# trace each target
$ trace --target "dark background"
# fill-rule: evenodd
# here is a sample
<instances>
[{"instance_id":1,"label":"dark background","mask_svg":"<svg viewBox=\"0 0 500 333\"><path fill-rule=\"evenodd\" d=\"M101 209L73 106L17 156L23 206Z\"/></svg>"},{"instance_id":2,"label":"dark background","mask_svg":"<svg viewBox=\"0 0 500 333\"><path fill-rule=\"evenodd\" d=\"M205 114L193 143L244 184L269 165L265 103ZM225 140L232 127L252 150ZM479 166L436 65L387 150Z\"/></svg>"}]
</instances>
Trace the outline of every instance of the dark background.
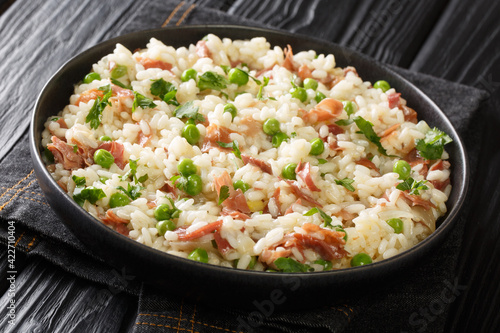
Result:
<instances>
[{"instance_id":1,"label":"dark background","mask_svg":"<svg viewBox=\"0 0 500 333\"><path fill-rule=\"evenodd\" d=\"M476 114L477 142L465 143L478 151L478 171L470 184L472 190L467 202L472 206L462 238L455 277L463 289L441 316L446 316L446 331L498 331L500 327L500 268L498 264L500 227L499 209L500 197L498 167L500 163L499 145L500 69L500 2L484 0L389 1L267 0L259 1L237 0L201 0L185 2L183 9L172 16L167 25L189 24L192 16L207 13L213 18L226 13L231 15L234 23L245 20L250 24L273 27L338 43L390 64L482 89L491 95ZM160 27L167 19L171 9L163 15L153 15L161 6L161 1L136 1L128 0L94 1L89 0L73 1L4 1L0 0L0 71L2 78L0 93L0 162L27 130L31 111L38 93L51 75L72 56L105 39L140 29ZM102 286L72 275L42 259L32 258L24 260L20 252L17 264L22 266L17 281L17 295L24 300L16 312L20 332L45 332L39 327L50 327L51 332L66 332L71 325L74 332L104 332L131 331L137 314L137 298L121 292L103 292ZM7 261L6 252L0 254L0 293L8 289L6 281ZM7 111L13 109L26 116L11 117ZM131 15L136 15L136 24L126 19ZM0 331L7 330L7 326L0 327ZM101 301L94 302L97 295Z\"/></svg>"}]
</instances>

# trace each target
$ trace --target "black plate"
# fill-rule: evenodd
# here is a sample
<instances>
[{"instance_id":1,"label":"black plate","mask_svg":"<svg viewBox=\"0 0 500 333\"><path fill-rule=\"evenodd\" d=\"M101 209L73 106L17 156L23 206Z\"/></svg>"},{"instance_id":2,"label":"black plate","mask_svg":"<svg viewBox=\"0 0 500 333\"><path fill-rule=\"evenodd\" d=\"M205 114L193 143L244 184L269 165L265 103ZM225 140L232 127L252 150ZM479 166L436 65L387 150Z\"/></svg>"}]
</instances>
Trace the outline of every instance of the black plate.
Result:
<instances>
[{"instance_id":1,"label":"black plate","mask_svg":"<svg viewBox=\"0 0 500 333\"><path fill-rule=\"evenodd\" d=\"M46 84L35 105L30 132L30 147L37 177L49 203L79 240L98 256L119 270L126 269L127 272L167 291L185 296L199 297L203 300L217 300L225 304L234 304L245 307L252 307L253 300L270 300L277 303L286 298L286 305L296 307L311 307L326 303L339 297L343 291L358 290L362 286L371 285L374 280L400 271L425 255L432 255L429 251L440 245L451 229L464 200L468 181L468 172L466 156L463 145L454 128L440 109L418 89L399 75L369 58L338 45L303 36L265 29L233 26L185 26L136 32L106 41L83 52L66 63ZM90 215L74 202L56 183L47 170L41 157L43 150L40 144L44 121L67 105L74 86L91 69L91 65L113 51L117 42L132 50L145 47L150 38L154 37L173 47L187 46L198 41L208 33L233 39L246 39L263 35L273 45L285 46L290 44L295 52L312 49L319 53L334 54L338 66L355 66L362 79L374 82L380 79L387 80L407 101L409 106L417 110L420 119L424 119L431 127L436 126L450 135L454 142L446 146L452 166L451 179L453 189L447 205L449 210L445 217L438 221L439 226L434 233L411 249L392 258L366 266L326 272L285 274L239 270L204 264L167 254L141 244L110 229Z\"/></svg>"}]
</instances>

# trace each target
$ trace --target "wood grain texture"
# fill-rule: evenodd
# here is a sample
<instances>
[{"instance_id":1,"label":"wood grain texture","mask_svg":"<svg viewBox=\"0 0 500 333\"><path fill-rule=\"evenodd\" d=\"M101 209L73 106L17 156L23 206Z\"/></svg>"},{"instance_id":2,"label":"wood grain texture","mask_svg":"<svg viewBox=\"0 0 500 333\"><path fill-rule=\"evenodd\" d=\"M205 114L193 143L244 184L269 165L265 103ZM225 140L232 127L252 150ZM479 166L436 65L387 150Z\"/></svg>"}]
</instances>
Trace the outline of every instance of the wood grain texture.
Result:
<instances>
[{"instance_id":1,"label":"wood grain texture","mask_svg":"<svg viewBox=\"0 0 500 333\"><path fill-rule=\"evenodd\" d=\"M387 2L373 1L284 0L280 1L216 0L197 0L198 9L205 7L226 12L236 16L295 32L312 31L313 36L342 44L386 62L485 89L492 97L481 113L488 118L482 132L484 144L476 149L481 149L479 164L492 166L473 180L474 191L470 199L476 208L469 217L471 223L464 237L460 263L457 269L457 278L468 287L452 305L448 325L450 331L496 331L500 326L500 290L496 284L500 279L500 267L497 260L500 256L500 217L487 207L500 207L500 183L497 169L500 165L500 154L497 147L499 138L500 114L495 111L500 109L500 26L498 22L500 3L486 0L391 1ZM104 1L25 1L19 0L12 5L7 15L0 16L2 43L0 47L0 73L9 79L0 90L0 97L3 102L0 107L0 158L26 129L28 124L28 117L13 119L5 115L13 109L27 116L31 112L35 99L43 84L56 69L72 56L102 40L136 28L127 24L127 15L138 15L138 11L159 10L149 7L149 1L116 0ZM33 260L20 276L20 319L26 332L39 326L48 332L105 332L128 331L132 323L124 318L134 317L136 300L122 295L107 295L102 302L92 303L103 289L42 262ZM0 272L5 271L5 257L0 254ZM0 300L3 312L5 300L4 295ZM152 28L162 22L150 21Z\"/></svg>"},{"instance_id":2,"label":"wood grain texture","mask_svg":"<svg viewBox=\"0 0 500 333\"><path fill-rule=\"evenodd\" d=\"M17 1L9 8L8 15L0 16L0 25L2 29L2 42L0 46L0 74L9 81L4 81L0 90L0 134L0 160L28 128L31 114L36 99L44 84L59 67L73 56L102 40L104 35L123 18L123 14L138 2L130 0L111 0L109 1L35 1ZM12 110L24 116L18 117L8 116ZM86 38L73 38L76 34Z\"/></svg>"},{"instance_id":3,"label":"wood grain texture","mask_svg":"<svg viewBox=\"0 0 500 333\"><path fill-rule=\"evenodd\" d=\"M29 261L27 266L16 279L16 326L8 325L7 306L9 299L5 293L0 300L0 326L5 333L12 332L104 332L108 333L119 332L121 328L128 330L128 317L134 317L135 313L134 305L137 301L132 300L130 296L88 282L77 278L39 259Z\"/></svg>"}]
</instances>

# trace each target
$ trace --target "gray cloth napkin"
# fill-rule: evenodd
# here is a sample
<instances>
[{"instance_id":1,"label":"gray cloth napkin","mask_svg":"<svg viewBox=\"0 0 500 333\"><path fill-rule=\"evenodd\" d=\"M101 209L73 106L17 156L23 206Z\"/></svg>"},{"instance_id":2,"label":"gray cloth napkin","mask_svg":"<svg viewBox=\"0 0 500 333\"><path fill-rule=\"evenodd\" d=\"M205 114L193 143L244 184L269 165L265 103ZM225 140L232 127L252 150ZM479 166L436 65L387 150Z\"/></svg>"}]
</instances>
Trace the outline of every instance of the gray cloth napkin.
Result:
<instances>
[{"instance_id":1,"label":"gray cloth napkin","mask_svg":"<svg viewBox=\"0 0 500 333\"><path fill-rule=\"evenodd\" d=\"M214 308L205 304L194 304L162 293L151 286L141 285L140 281L120 279L112 268L88 251L66 227L48 205L34 175L25 135L13 147L0 164L0 243L7 244L9 223L15 225L16 248L30 256L39 256L76 275L139 296L139 309L134 332L152 332L162 328L176 331L207 332L274 331L278 332L345 331L388 331L413 331L428 329L443 331L447 312L451 301L441 295L459 294L462 286L457 284L454 271L459 251L461 237L469 208L466 204L454 230L437 252L410 269L390 277L388 283L373 290L371 294L361 295L354 293L352 298L341 303L333 300L330 306L308 311L267 311L257 306L252 310ZM394 69L422 90L443 109L457 129L468 149L472 174L476 171L477 156L474 145L480 144L476 134L483 121L477 114L481 103L486 97L484 91L394 67ZM117 34L160 26L170 16L169 25L177 24L234 23L252 25L251 21L244 21L215 10L201 9L187 3L179 7L177 1L167 1L145 11L137 10L130 19Z\"/></svg>"}]
</instances>

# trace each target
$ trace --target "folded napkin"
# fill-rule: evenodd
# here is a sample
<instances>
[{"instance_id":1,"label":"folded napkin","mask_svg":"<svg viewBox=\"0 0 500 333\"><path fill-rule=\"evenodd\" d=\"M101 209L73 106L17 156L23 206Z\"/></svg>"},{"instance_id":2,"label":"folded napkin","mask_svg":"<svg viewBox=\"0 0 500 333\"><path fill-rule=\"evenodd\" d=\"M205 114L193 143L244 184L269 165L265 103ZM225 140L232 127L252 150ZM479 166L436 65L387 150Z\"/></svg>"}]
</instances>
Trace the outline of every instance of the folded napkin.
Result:
<instances>
[{"instance_id":1,"label":"folded napkin","mask_svg":"<svg viewBox=\"0 0 500 333\"><path fill-rule=\"evenodd\" d=\"M0 163L0 246L4 248L9 236L9 226L15 225L15 247L29 256L39 256L75 275L139 296L139 309L133 332L156 332L161 328L175 331L204 332L238 332L242 331L297 332L328 331L333 332L379 330L409 330L430 329L443 332L447 312L453 296L459 294L463 287L457 283L455 271L466 216L469 208L466 204L451 234L437 251L411 268L387 278L389 283L375 287L370 294L353 293L353 297L344 301L333 300L329 306L305 311L280 311L278 306L272 307L263 300L257 300L255 309L247 310L214 307L204 304L197 304L162 293L151 286L142 284L136 279L128 279L125 272L118 272L88 251L66 227L48 205L36 181L29 153L27 133L15 145ZM392 68L422 90L442 108L454 125L467 146L473 176L477 162L477 150L473 149L472 143L477 144L477 130L483 121L476 114L486 95L484 91L398 68ZM190 3L174 1L152 1L146 10L137 10L131 18L115 31L115 35L165 25L224 23L254 25L254 23L212 9L202 8ZM307 34L307 28L302 27L302 32Z\"/></svg>"}]
</instances>

